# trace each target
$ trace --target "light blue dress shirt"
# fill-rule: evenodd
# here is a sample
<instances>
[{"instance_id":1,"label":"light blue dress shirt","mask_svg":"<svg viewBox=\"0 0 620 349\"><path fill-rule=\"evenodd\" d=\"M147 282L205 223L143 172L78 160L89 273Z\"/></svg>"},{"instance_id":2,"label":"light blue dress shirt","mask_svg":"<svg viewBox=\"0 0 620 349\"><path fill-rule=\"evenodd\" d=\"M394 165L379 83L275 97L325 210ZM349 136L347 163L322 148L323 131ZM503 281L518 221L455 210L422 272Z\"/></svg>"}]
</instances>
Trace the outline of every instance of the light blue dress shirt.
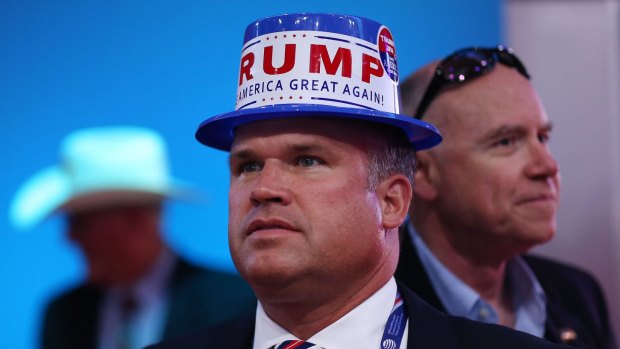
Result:
<instances>
[{"instance_id":1,"label":"light blue dress shirt","mask_svg":"<svg viewBox=\"0 0 620 349\"><path fill-rule=\"evenodd\" d=\"M411 224L408 224L408 231L420 258L421 262L428 274L431 283L440 300L449 314L463 317L482 322L497 324L499 320L497 312L490 304L482 299L478 293L455 275L438 260L414 229ZM546 296L541 286L532 271L520 256L509 260L506 267L507 284L513 296L515 315L515 329L543 338L546 319Z\"/></svg>"},{"instance_id":2,"label":"light blue dress shirt","mask_svg":"<svg viewBox=\"0 0 620 349\"><path fill-rule=\"evenodd\" d=\"M130 349L138 349L161 340L162 338L169 304L167 287L174 268L175 258L169 250L165 250L159 257L157 261L149 273L135 283L130 289L112 288L105 293L101 306L99 328L98 349L116 349L119 337L123 336L122 332L126 330ZM128 291L133 293L137 302L135 312L124 330L121 319L121 305L124 296Z\"/></svg>"}]
</instances>

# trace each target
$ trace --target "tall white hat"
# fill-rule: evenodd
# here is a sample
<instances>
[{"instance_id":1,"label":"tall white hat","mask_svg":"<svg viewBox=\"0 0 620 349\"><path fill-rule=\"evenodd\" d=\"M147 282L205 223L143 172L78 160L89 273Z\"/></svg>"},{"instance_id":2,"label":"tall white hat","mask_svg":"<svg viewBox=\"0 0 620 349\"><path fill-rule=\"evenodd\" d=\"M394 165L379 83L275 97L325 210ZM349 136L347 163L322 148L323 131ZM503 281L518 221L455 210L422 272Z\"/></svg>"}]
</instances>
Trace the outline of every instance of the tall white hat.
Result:
<instances>
[{"instance_id":1,"label":"tall white hat","mask_svg":"<svg viewBox=\"0 0 620 349\"><path fill-rule=\"evenodd\" d=\"M208 118L200 125L196 133L197 140L210 147L228 151L233 141L236 128L241 125L257 121L278 118L309 117L326 117L368 121L393 126L401 130L416 150L428 149L440 143L442 138L438 130L431 124L402 114L401 107L397 58L393 35L387 27L375 21L357 16L320 13L292 13L263 18L251 23L246 29L240 64L235 110Z\"/></svg>"}]
</instances>

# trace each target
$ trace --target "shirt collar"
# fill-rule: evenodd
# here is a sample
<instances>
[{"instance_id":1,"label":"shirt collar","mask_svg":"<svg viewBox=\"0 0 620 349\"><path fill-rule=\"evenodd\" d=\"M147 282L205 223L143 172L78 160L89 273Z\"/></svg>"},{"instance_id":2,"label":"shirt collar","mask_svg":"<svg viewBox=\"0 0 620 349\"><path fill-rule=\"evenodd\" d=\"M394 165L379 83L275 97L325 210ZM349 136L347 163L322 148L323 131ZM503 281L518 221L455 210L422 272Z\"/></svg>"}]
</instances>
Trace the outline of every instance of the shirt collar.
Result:
<instances>
[{"instance_id":1,"label":"shirt collar","mask_svg":"<svg viewBox=\"0 0 620 349\"><path fill-rule=\"evenodd\" d=\"M135 296L136 306L130 325L135 347L141 347L161 340L165 324L167 307L167 286L175 268L176 258L170 250L165 249L159 256L150 270L136 282L129 287L113 287L107 290L101 305L98 331L99 335L98 348L110 348L115 346L114 340L118 337L118 333L121 322L121 304L129 291Z\"/></svg>"},{"instance_id":2,"label":"shirt collar","mask_svg":"<svg viewBox=\"0 0 620 349\"><path fill-rule=\"evenodd\" d=\"M496 310L488 303L481 298L479 294L455 275L439 261L417 233L410 222L407 229L433 287L446 310L449 314L468 318L474 320L492 323L497 323L499 319ZM546 318L546 296L540 284L529 267L521 257L516 257L507 262L507 272L508 284L514 296L515 314L515 329L530 333L539 337L543 337Z\"/></svg>"},{"instance_id":3,"label":"shirt collar","mask_svg":"<svg viewBox=\"0 0 620 349\"><path fill-rule=\"evenodd\" d=\"M176 258L170 250L165 248L160 254L153 265L148 272L130 286L128 287L124 287L116 286L110 289L110 294L114 297L121 297L124 293L131 292L141 301L148 301L153 298L162 297L166 290L169 281L174 269Z\"/></svg>"},{"instance_id":4,"label":"shirt collar","mask_svg":"<svg viewBox=\"0 0 620 349\"><path fill-rule=\"evenodd\" d=\"M543 338L544 333L544 326L547 314L546 309L547 299L544 291L531 269L521 257L517 257L510 261L507 266L507 272L509 279L509 284L513 291L516 313L515 311L516 321L515 328Z\"/></svg>"},{"instance_id":5,"label":"shirt collar","mask_svg":"<svg viewBox=\"0 0 620 349\"><path fill-rule=\"evenodd\" d=\"M321 347L333 349L344 348L378 348L381 340L386 323L392 309L397 290L396 281L392 277L385 285L365 301L338 320L307 340ZM266 349L287 339L298 339L268 317L259 301L256 314L256 325L253 349ZM401 348L406 347L408 329L406 328ZM353 335L342 335L345 333Z\"/></svg>"},{"instance_id":6,"label":"shirt collar","mask_svg":"<svg viewBox=\"0 0 620 349\"><path fill-rule=\"evenodd\" d=\"M480 297L475 291L457 277L438 260L414 229L410 223L408 231L419 256L421 262L427 272L432 285L439 298L446 309L451 315L466 317L470 318L470 310L473 309Z\"/></svg>"}]
</instances>

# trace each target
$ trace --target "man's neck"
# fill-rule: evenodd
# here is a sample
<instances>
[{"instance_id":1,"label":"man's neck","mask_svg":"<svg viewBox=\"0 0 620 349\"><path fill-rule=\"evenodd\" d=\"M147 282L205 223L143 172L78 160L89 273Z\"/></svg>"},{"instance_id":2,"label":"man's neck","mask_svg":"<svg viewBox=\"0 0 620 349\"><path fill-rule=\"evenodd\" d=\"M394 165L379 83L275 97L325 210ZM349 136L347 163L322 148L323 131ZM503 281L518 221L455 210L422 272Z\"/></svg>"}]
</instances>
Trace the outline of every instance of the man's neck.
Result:
<instances>
[{"instance_id":1,"label":"man's neck","mask_svg":"<svg viewBox=\"0 0 620 349\"><path fill-rule=\"evenodd\" d=\"M500 318L506 318L502 322L511 323L512 314L512 296L506 286L506 264L512 256L492 255L487 254L485 258L481 258L486 252L463 249L461 244L450 239L441 225L416 225L416 230L436 258L457 277L479 294L481 298L493 306L499 312ZM467 236L463 232L460 236Z\"/></svg>"},{"instance_id":2,"label":"man's neck","mask_svg":"<svg viewBox=\"0 0 620 349\"><path fill-rule=\"evenodd\" d=\"M307 339L332 324L362 303L376 292L390 280L392 273L379 273L369 280L364 280L345 289L335 287L335 285L324 285L329 291L315 287L313 291L303 293L289 301L277 301L279 297L274 297L276 301L272 301L268 298L258 296L267 314L270 318L299 339Z\"/></svg>"}]
</instances>

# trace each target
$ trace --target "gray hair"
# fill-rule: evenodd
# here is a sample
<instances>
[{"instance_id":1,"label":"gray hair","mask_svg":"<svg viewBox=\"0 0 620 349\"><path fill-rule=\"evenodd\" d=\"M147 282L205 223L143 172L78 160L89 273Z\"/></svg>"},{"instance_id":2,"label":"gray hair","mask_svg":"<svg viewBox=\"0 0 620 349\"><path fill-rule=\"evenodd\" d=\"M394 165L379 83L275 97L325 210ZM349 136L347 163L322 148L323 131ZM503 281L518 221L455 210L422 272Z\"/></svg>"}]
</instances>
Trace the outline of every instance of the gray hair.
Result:
<instances>
[{"instance_id":1,"label":"gray hair","mask_svg":"<svg viewBox=\"0 0 620 349\"><path fill-rule=\"evenodd\" d=\"M379 125L373 125L366 137L365 142L367 146L369 163L368 170L368 187L370 191L376 190L379 183L388 177L395 174L402 174L406 176L412 185L416 164L415 151L402 131L392 127Z\"/></svg>"},{"instance_id":2,"label":"gray hair","mask_svg":"<svg viewBox=\"0 0 620 349\"><path fill-rule=\"evenodd\" d=\"M419 115L414 115L434 75L436 67L441 63L437 60L427 64L410 75L400 84L400 88L402 100L402 112L407 115L413 117L423 117Z\"/></svg>"}]
</instances>

